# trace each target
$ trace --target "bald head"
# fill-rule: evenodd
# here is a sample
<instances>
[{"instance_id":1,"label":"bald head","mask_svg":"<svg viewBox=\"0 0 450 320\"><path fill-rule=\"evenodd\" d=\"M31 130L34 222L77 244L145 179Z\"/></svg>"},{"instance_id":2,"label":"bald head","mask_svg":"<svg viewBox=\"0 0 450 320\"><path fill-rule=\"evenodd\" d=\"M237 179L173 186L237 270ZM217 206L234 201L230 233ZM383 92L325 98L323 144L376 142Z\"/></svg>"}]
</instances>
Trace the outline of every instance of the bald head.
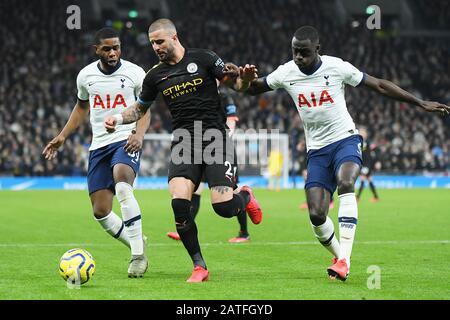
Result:
<instances>
[{"instance_id":1,"label":"bald head","mask_svg":"<svg viewBox=\"0 0 450 320\"><path fill-rule=\"evenodd\" d=\"M154 32L157 31L162 30L166 32L168 34L172 35L177 33L176 28L174 24L171 20L167 19L158 19L151 24L148 31L149 34Z\"/></svg>"}]
</instances>

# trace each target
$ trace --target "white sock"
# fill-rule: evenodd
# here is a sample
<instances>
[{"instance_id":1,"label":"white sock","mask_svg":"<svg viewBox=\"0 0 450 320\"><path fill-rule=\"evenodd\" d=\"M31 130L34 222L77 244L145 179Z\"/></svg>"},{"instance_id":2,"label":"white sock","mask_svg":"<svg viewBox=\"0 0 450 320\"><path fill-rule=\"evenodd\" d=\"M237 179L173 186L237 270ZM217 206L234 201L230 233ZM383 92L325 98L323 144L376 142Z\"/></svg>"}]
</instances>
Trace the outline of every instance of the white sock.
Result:
<instances>
[{"instance_id":1,"label":"white sock","mask_svg":"<svg viewBox=\"0 0 450 320\"><path fill-rule=\"evenodd\" d=\"M340 245L335 235L334 230L334 225L331 219L327 216L325 223L319 226L315 226L311 224L315 235L321 244L335 256L333 257L339 258L340 254Z\"/></svg>"},{"instance_id":2,"label":"white sock","mask_svg":"<svg viewBox=\"0 0 450 320\"><path fill-rule=\"evenodd\" d=\"M112 210L107 216L99 219L96 219L100 224L106 232L123 243L127 246L130 247L130 245L129 240L127 235L124 231L124 225L122 219L116 215Z\"/></svg>"},{"instance_id":3,"label":"white sock","mask_svg":"<svg viewBox=\"0 0 450 320\"><path fill-rule=\"evenodd\" d=\"M133 187L127 183L123 182L118 182L115 187L117 197L119 201L121 207L122 217L124 221L125 228L124 228L129 240L132 255L142 255L144 252L143 243L142 228L141 213L140 208L134 196L133 191Z\"/></svg>"},{"instance_id":4,"label":"white sock","mask_svg":"<svg viewBox=\"0 0 450 320\"><path fill-rule=\"evenodd\" d=\"M355 234L357 222L358 214L357 202L356 198L355 193L347 193L345 194L339 195L340 203L338 214L339 224L339 232L340 238L341 254L340 259L345 258L349 267L350 267L350 260Z\"/></svg>"}]
</instances>

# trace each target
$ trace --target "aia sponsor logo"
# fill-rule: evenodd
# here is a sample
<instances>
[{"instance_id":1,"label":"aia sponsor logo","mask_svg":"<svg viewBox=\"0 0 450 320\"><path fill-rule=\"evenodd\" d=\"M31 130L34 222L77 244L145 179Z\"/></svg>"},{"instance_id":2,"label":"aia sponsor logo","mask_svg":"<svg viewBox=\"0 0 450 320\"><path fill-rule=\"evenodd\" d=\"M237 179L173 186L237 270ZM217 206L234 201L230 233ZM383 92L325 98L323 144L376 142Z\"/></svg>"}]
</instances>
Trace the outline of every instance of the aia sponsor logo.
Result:
<instances>
[{"instance_id":1,"label":"aia sponsor logo","mask_svg":"<svg viewBox=\"0 0 450 320\"><path fill-rule=\"evenodd\" d=\"M97 108L108 109L113 109L117 107L123 106L125 109L127 106L125 100L122 94L117 94L112 100L110 94L107 94L105 100L99 95L98 94L94 96L94 100L93 109Z\"/></svg>"},{"instance_id":2,"label":"aia sponsor logo","mask_svg":"<svg viewBox=\"0 0 450 320\"><path fill-rule=\"evenodd\" d=\"M299 108L304 107L309 107L307 108L315 107L319 107L326 103L334 103L334 101L330 95L327 90L323 90L320 94L321 95L317 95L313 92L312 92L308 95L301 93L298 96L298 104Z\"/></svg>"}]
</instances>

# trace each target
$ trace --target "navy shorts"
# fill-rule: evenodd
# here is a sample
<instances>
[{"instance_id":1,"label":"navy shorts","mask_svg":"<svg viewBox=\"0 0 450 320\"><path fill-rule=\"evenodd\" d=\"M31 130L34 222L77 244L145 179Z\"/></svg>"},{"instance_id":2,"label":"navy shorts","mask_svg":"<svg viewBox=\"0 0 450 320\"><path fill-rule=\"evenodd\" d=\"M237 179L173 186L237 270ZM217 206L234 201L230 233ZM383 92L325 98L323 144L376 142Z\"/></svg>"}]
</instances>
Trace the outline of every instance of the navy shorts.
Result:
<instances>
[{"instance_id":1,"label":"navy shorts","mask_svg":"<svg viewBox=\"0 0 450 320\"><path fill-rule=\"evenodd\" d=\"M353 162L361 166L362 164L361 146L363 141L361 135L354 135L338 141L319 149L313 150L309 150L307 156L307 179L305 185L305 190L314 187L322 187L329 191L332 196L337 186L336 174L341 164L345 162Z\"/></svg>"},{"instance_id":2,"label":"navy shorts","mask_svg":"<svg viewBox=\"0 0 450 320\"><path fill-rule=\"evenodd\" d=\"M91 151L89 154L89 161L87 178L89 194L102 189L109 189L115 194L115 185L113 177L113 168L116 164L120 163L128 165L133 169L137 176L140 164L140 151L133 153L127 153L123 148L126 144L128 140L122 140Z\"/></svg>"},{"instance_id":3,"label":"navy shorts","mask_svg":"<svg viewBox=\"0 0 450 320\"><path fill-rule=\"evenodd\" d=\"M201 182L204 181L208 182L209 188L220 186L227 186L236 189L237 187L236 177L237 171L237 156L233 146L228 137L222 146L217 148L214 152L222 155L218 162L208 163L202 158L205 150L205 144L200 148L195 149L191 147L193 144L187 144L183 146L183 142L172 143L172 151L169 167L168 181L177 177L183 177L192 181L195 187L194 190L196 190ZM176 163L172 160L178 156L180 150L189 154L186 156L190 163ZM200 160L196 165L195 161L196 158Z\"/></svg>"}]
</instances>

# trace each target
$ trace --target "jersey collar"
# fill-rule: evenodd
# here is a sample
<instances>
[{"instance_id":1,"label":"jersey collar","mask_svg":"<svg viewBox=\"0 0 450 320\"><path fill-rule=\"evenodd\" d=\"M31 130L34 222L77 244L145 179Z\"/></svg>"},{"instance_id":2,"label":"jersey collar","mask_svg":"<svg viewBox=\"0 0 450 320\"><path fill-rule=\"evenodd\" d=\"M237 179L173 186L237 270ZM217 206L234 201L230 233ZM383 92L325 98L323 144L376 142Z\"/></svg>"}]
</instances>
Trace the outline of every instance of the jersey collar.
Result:
<instances>
[{"instance_id":1,"label":"jersey collar","mask_svg":"<svg viewBox=\"0 0 450 320\"><path fill-rule=\"evenodd\" d=\"M106 75L110 75L114 73L116 71L121 67L121 60L119 60L115 67L107 71L103 70L100 66L100 60L97 64L97 66L100 71L101 72Z\"/></svg>"},{"instance_id":2,"label":"jersey collar","mask_svg":"<svg viewBox=\"0 0 450 320\"><path fill-rule=\"evenodd\" d=\"M300 71L306 75L311 75L315 73L321 66L322 64L322 60L320 56L319 55L319 60L317 64L308 72L305 72L299 68Z\"/></svg>"}]
</instances>

